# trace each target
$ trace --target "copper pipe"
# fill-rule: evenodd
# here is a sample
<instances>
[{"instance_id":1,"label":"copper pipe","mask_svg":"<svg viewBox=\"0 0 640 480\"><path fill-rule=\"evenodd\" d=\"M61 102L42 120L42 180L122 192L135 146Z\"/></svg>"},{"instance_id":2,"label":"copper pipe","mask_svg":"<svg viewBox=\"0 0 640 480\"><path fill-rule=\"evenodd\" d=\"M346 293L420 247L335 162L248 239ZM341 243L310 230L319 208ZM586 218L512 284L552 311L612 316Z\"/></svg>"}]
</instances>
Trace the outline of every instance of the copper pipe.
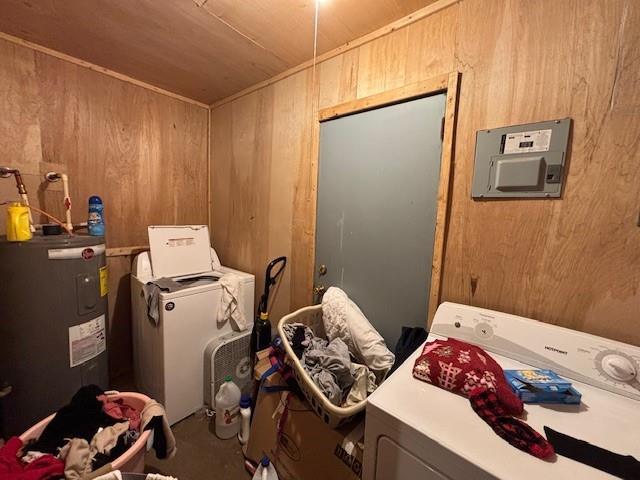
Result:
<instances>
[{"instance_id":1,"label":"copper pipe","mask_svg":"<svg viewBox=\"0 0 640 480\"><path fill-rule=\"evenodd\" d=\"M14 169L7 167L0 167L0 177L7 178L13 175L15 179L19 195L21 197L22 201L25 206L29 206L29 201L28 199L26 187L23 181L20 173L18 169ZM33 233L35 230L33 217L30 209L29 211L29 216L30 228Z\"/></svg>"},{"instance_id":2,"label":"copper pipe","mask_svg":"<svg viewBox=\"0 0 640 480\"><path fill-rule=\"evenodd\" d=\"M0 177L7 178L13 175L15 178L17 188L20 195L26 195L27 193L26 186L25 186L20 173L18 169L14 169L7 167L0 167Z\"/></svg>"}]
</instances>

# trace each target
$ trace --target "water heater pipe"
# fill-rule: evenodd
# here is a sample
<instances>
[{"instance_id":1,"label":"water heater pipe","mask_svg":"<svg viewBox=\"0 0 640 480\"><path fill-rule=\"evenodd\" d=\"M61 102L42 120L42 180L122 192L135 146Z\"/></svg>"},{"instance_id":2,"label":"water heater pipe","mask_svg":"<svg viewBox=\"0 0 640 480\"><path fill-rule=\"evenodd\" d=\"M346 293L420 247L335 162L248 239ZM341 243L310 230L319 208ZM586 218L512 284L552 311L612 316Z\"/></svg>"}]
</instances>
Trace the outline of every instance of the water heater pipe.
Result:
<instances>
[{"instance_id":1,"label":"water heater pipe","mask_svg":"<svg viewBox=\"0 0 640 480\"><path fill-rule=\"evenodd\" d=\"M26 186L25 186L20 173L19 169L14 169L7 167L0 167L0 177L4 178L8 178L13 175L15 179L18 192L23 204L28 207L30 206L27 194ZM32 214L29 208L29 220L30 228L31 232L35 232L35 228Z\"/></svg>"},{"instance_id":2,"label":"water heater pipe","mask_svg":"<svg viewBox=\"0 0 640 480\"><path fill-rule=\"evenodd\" d=\"M52 215L36 207L30 206L28 208L36 211L41 214L46 216L51 221L61 226L69 235L73 236L73 232L72 229L68 228L67 225Z\"/></svg>"},{"instance_id":3,"label":"water heater pipe","mask_svg":"<svg viewBox=\"0 0 640 480\"><path fill-rule=\"evenodd\" d=\"M65 228L70 234L73 230L73 226L71 218L71 200L69 192L68 176L65 173L49 172L45 174L45 179L50 182L56 182L62 180L63 185L64 197L64 202L66 218L66 223Z\"/></svg>"}]
</instances>

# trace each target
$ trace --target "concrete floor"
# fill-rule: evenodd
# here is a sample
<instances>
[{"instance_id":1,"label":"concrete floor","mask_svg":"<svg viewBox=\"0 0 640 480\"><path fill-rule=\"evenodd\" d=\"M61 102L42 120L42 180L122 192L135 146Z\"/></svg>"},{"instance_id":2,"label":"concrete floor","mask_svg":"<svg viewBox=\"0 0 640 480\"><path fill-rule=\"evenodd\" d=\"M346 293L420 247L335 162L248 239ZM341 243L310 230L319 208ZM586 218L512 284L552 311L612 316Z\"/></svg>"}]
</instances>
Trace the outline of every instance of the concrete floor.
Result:
<instances>
[{"instance_id":1,"label":"concrete floor","mask_svg":"<svg viewBox=\"0 0 640 480\"><path fill-rule=\"evenodd\" d=\"M215 434L214 419L206 417L204 409L171 426L177 443L177 454L170 460L160 460L155 457L155 452L152 448L145 456L145 473L158 473L175 477L179 480L248 480L252 476L244 469L244 457L238 439L220 440ZM112 383L113 388L122 391L136 391L132 376L128 374L116 379Z\"/></svg>"},{"instance_id":2,"label":"concrete floor","mask_svg":"<svg viewBox=\"0 0 640 480\"><path fill-rule=\"evenodd\" d=\"M156 458L153 449L146 454L145 461L145 473L159 473L176 477L180 480L213 480L217 479L232 480L246 480L251 478L244 468L244 459L238 439L222 440L215 436L213 419L208 419L204 413L199 412L176 424L172 428L177 441L178 449L174 458L167 460L160 460Z\"/></svg>"}]
</instances>

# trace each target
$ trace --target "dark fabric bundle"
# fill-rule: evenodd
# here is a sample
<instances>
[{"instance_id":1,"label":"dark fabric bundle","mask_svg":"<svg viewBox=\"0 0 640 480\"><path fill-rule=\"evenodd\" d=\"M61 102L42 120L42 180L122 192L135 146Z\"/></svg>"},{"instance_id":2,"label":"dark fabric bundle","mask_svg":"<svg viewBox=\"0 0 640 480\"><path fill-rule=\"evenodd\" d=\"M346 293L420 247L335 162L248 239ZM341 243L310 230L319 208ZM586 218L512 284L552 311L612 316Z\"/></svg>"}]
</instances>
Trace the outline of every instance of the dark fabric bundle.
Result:
<instances>
[{"instance_id":1,"label":"dark fabric bundle","mask_svg":"<svg viewBox=\"0 0 640 480\"><path fill-rule=\"evenodd\" d=\"M402 327L401 335L396 344L394 353L395 357L394 365L392 367L388 375L394 372L417 348L425 342L428 336L428 332L422 327L406 327Z\"/></svg>"},{"instance_id":2,"label":"dark fabric bundle","mask_svg":"<svg viewBox=\"0 0 640 480\"><path fill-rule=\"evenodd\" d=\"M66 439L75 438L81 438L90 442L100 427L111 426L119 421L103 412L103 403L95 398L105 392L96 385L88 385L79 389L69 404L60 409L52 420L46 427L38 439L26 446L28 450L41 452L56 455L59 449L65 445Z\"/></svg>"}]
</instances>

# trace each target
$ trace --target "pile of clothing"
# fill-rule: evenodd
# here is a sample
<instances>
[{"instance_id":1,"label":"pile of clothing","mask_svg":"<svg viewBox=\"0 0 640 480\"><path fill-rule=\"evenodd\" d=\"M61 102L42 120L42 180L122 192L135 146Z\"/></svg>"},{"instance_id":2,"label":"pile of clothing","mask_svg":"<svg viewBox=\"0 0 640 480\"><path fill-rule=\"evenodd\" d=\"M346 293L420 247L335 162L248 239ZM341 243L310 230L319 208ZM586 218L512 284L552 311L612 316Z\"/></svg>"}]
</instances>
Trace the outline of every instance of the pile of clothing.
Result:
<instances>
[{"instance_id":1,"label":"pile of clothing","mask_svg":"<svg viewBox=\"0 0 640 480\"><path fill-rule=\"evenodd\" d=\"M0 451L0 480L39 480L62 478L76 480L93 478L112 470L111 462L121 455L133 445L143 430L154 429L154 448L159 459L175 455L175 440L166 420L164 409L158 402L150 401L140 410L122 399L111 397L95 385L83 386L74 396L69 404L59 410L37 439L28 441L25 445L18 437L12 437Z\"/></svg>"},{"instance_id":2,"label":"pile of clothing","mask_svg":"<svg viewBox=\"0 0 640 480\"><path fill-rule=\"evenodd\" d=\"M495 433L515 447L539 458L549 458L554 456L554 449L546 439L518 417L524 413L523 403L511 389L505 378L501 366L485 351L480 347L450 338L446 340L436 340L425 344L421 354L415 362L413 370L414 378L430 383L443 389L458 393L468 398L475 413L491 427Z\"/></svg>"},{"instance_id":3,"label":"pile of clothing","mask_svg":"<svg viewBox=\"0 0 640 480\"><path fill-rule=\"evenodd\" d=\"M334 405L345 407L356 405L367 398L384 379L394 363L394 356L388 348L379 333L375 330L355 303L349 299L345 292L334 286L327 290L322 300L323 323L327 339L316 336L311 328L303 324L295 323L284 325L284 331L288 341L304 368L322 392Z\"/></svg>"}]
</instances>

